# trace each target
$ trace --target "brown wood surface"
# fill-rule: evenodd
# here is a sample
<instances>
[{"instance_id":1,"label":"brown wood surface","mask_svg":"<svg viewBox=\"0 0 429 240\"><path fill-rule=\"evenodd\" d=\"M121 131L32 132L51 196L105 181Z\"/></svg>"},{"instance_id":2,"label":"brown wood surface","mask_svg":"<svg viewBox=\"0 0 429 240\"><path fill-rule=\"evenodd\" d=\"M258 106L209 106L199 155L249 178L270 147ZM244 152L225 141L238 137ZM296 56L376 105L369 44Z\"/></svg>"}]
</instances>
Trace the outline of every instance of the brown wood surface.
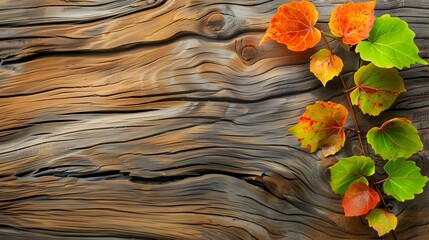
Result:
<instances>
[{"instance_id":1,"label":"brown wood surface","mask_svg":"<svg viewBox=\"0 0 429 240\"><path fill-rule=\"evenodd\" d=\"M329 83L325 89L308 70L308 59L315 50L295 54L272 40L262 47L257 46L272 16L284 1L244 0L72 0L1 0L0 5L0 206L0 239L264 239L378 239L376 234L361 218L344 218L339 197L330 190L328 168L341 157L360 152L355 135L351 134L345 149L335 157L324 158L318 153L309 155L287 131L298 119L307 105L319 100L330 100L346 104L339 82ZM377 118L359 115L364 129L395 116L407 117L414 122L424 143L424 151L413 156L425 175L429 175L429 67L414 66L401 72L407 88L393 107ZM376 16L387 13L403 18L416 33L415 41L421 50L420 55L429 61L429 0L384 0L377 3ZM399 219L397 233L400 239L429 239L429 186L426 192L403 204L387 197L388 204ZM326 29L330 11L343 1L315 1L320 13L320 28ZM341 54L346 60L346 77L350 83L356 61L343 50Z\"/></svg>"}]
</instances>

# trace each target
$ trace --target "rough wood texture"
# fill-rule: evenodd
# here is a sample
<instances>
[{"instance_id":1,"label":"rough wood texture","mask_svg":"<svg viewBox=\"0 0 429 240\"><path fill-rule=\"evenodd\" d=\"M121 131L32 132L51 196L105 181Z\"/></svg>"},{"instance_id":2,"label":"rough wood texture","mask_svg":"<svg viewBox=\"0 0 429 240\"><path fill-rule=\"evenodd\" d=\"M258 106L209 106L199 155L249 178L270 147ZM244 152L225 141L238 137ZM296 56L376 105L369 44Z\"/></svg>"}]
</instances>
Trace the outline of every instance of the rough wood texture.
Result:
<instances>
[{"instance_id":1,"label":"rough wood texture","mask_svg":"<svg viewBox=\"0 0 429 240\"><path fill-rule=\"evenodd\" d=\"M2 0L0 5L0 150L0 235L2 239L312 239L376 239L377 235L361 219L343 217L339 197L330 192L328 166L359 148L355 136L351 136L345 150L335 157L325 159L318 154L308 154L287 131L298 119L307 105L321 99L345 103L338 82L324 89L308 70L308 58L315 50L297 54L272 41L261 47L257 46L272 15L283 1L239 0L89 0L77 1L55 0L26 1L20 0ZM414 156L425 175L429 175L429 67L417 66L402 72L408 91L400 97L392 109L382 114L381 120L359 115L360 120L375 124L394 116L409 117L419 130L426 149ZM429 59L429 2L425 0L387 0L378 2L376 16L387 13L405 19L416 33L416 40L423 58ZM399 220L398 233L400 239L429 239L429 187L426 192L405 203L387 200ZM343 1L315 1L320 13L320 27L325 29L331 9ZM347 58L348 79L356 67L352 58Z\"/></svg>"}]
</instances>

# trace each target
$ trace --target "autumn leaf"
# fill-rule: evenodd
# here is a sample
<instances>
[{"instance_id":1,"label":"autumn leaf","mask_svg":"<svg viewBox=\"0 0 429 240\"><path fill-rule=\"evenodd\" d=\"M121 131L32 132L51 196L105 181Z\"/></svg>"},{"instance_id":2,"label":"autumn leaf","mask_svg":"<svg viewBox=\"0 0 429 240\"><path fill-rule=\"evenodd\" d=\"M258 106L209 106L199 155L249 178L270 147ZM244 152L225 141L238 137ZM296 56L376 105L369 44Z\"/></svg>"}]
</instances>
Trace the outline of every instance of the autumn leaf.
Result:
<instances>
[{"instance_id":1,"label":"autumn leaf","mask_svg":"<svg viewBox=\"0 0 429 240\"><path fill-rule=\"evenodd\" d=\"M383 159L388 160L395 160L399 158L407 158L411 156L418 151L423 150L423 145L421 141L416 128L412 125L410 121L404 118L394 118L383 123L380 128L374 127L368 131L367 136L367 140L377 154L380 154Z\"/></svg>"},{"instance_id":2,"label":"autumn leaf","mask_svg":"<svg viewBox=\"0 0 429 240\"><path fill-rule=\"evenodd\" d=\"M318 52L311 56L310 67L310 71L322 82L323 86L326 86L326 83L332 79L340 73L343 67L343 61L337 55L333 54L327 49L322 49L318 51Z\"/></svg>"},{"instance_id":3,"label":"autumn leaf","mask_svg":"<svg viewBox=\"0 0 429 240\"><path fill-rule=\"evenodd\" d=\"M266 33L260 43L260 46L269 39L273 39L280 43L287 45L288 49L295 51L303 51L316 45L321 40L321 34L319 30L314 27L318 18L318 12L314 4L305 0L300 1L302 2L292 2L281 5L278 9L278 12L271 19L271 24L267 30Z\"/></svg>"},{"instance_id":4,"label":"autumn leaf","mask_svg":"<svg viewBox=\"0 0 429 240\"><path fill-rule=\"evenodd\" d=\"M331 176L331 180L330 184L332 189L335 193L343 195L349 189L351 185L357 182L362 182L368 184L366 177L371 176L375 173L375 163L371 158L363 156L354 156L347 158L343 158L337 163L330 167Z\"/></svg>"},{"instance_id":5,"label":"autumn leaf","mask_svg":"<svg viewBox=\"0 0 429 240\"><path fill-rule=\"evenodd\" d=\"M349 3L337 6L333 11L329 22L329 26L333 35L342 38L343 43L354 45L367 38L373 26L374 21L375 17L374 13L375 1L365 2L357 3L349 2Z\"/></svg>"},{"instance_id":6,"label":"autumn leaf","mask_svg":"<svg viewBox=\"0 0 429 240\"><path fill-rule=\"evenodd\" d=\"M406 200L414 199L415 195L423 192L423 188L429 179L429 178L420 174L420 168L416 166L416 163L412 161L406 161L403 159L399 159L395 161L390 161L383 167L388 175L388 179L385 181L383 186L385 193L390 195L402 202Z\"/></svg>"},{"instance_id":7,"label":"autumn leaf","mask_svg":"<svg viewBox=\"0 0 429 240\"><path fill-rule=\"evenodd\" d=\"M378 193L372 189L365 183L360 181L351 185L349 189L345 193L342 203L343 209L344 207L345 216L360 216L365 214L372 209L375 208L380 200Z\"/></svg>"},{"instance_id":8,"label":"autumn leaf","mask_svg":"<svg viewBox=\"0 0 429 240\"><path fill-rule=\"evenodd\" d=\"M393 68L388 69L384 68L379 68L371 63L369 65L361 67L354 75L354 81L357 87L349 94L353 105L358 105L362 112L370 115L377 116L383 111L389 108L393 104L400 92L405 92L405 89L403 81L397 70Z\"/></svg>"},{"instance_id":9,"label":"autumn leaf","mask_svg":"<svg viewBox=\"0 0 429 240\"><path fill-rule=\"evenodd\" d=\"M289 132L293 134L301 143L303 148L307 148L310 152L314 152L321 147L325 157L337 153L344 145L345 139L345 133L343 127L347 118L348 112L346 108L342 105L331 102L323 102L319 101L314 104L307 106L306 110L300 118L300 120L297 125L289 129Z\"/></svg>"},{"instance_id":10,"label":"autumn leaf","mask_svg":"<svg viewBox=\"0 0 429 240\"><path fill-rule=\"evenodd\" d=\"M397 225L397 219L395 215L385 210L379 209L374 209L365 217L368 221L369 226L376 230L379 236L381 236L395 229Z\"/></svg>"},{"instance_id":11,"label":"autumn leaf","mask_svg":"<svg viewBox=\"0 0 429 240\"><path fill-rule=\"evenodd\" d=\"M404 21L397 17L392 17L387 14L377 18L374 22L374 26L370 33L368 39L359 43L356 48L356 52L358 52L363 60L370 61L380 68L390 68L394 67L401 69L415 63L428 64L425 60L421 59L418 54L419 50L414 41L415 34L412 30L408 28L408 24Z\"/></svg>"}]
</instances>

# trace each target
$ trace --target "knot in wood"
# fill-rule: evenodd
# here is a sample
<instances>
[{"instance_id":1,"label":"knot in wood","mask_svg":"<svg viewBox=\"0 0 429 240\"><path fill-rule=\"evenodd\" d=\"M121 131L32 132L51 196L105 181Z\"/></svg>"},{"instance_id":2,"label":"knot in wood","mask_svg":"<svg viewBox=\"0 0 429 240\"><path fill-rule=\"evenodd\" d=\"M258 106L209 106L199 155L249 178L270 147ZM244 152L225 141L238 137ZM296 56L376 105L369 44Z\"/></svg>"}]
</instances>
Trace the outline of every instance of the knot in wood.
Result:
<instances>
[{"instance_id":1,"label":"knot in wood","mask_svg":"<svg viewBox=\"0 0 429 240\"><path fill-rule=\"evenodd\" d=\"M246 61L249 61L253 59L257 56L258 52L258 51L255 46L248 45L248 46L243 47L241 53L242 58Z\"/></svg>"},{"instance_id":2,"label":"knot in wood","mask_svg":"<svg viewBox=\"0 0 429 240\"><path fill-rule=\"evenodd\" d=\"M207 28L211 31L221 31L223 28L225 24L225 19L223 15L219 13L214 13L207 18L206 23Z\"/></svg>"}]
</instances>

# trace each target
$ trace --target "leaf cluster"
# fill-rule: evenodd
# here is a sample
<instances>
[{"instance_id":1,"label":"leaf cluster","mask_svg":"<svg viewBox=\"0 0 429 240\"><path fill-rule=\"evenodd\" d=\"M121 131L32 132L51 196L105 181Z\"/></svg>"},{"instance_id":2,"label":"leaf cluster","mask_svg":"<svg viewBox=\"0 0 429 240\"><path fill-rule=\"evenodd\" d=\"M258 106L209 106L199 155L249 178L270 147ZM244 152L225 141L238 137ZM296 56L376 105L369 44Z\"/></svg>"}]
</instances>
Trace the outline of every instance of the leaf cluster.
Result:
<instances>
[{"instance_id":1,"label":"leaf cluster","mask_svg":"<svg viewBox=\"0 0 429 240\"><path fill-rule=\"evenodd\" d=\"M341 74L344 63L331 47L326 37L332 38L354 50L366 65L360 67L354 74L354 88L344 90L356 123L356 127L364 156L353 156L341 159L330 168L332 191L343 196L342 205L346 216L360 216L365 215L369 225L381 236L396 228L397 217L386 209L378 208L383 197L379 187L382 183L383 193L401 201L414 199L415 195L423 192L423 188L429 178L420 174L420 169L414 162L407 159L424 148L416 129L407 118L394 118L384 122L380 127L374 127L367 132L366 139L376 154L388 162L383 167L386 178L376 182L373 178L375 171L375 161L366 155L361 138L358 124L352 105L356 105L364 114L375 116L390 108L400 94L406 91L403 80L398 71L413 64L427 64L427 62L418 56L419 49L414 42L415 33L409 28L407 23L399 18L386 15L376 17L374 13L376 1L356 3L351 2L335 7L330 17L329 26L331 33L325 33L315 27L318 17L318 12L314 4L305 0L299 2L292 2L284 4L278 8L278 12L272 17L270 25L260 44L272 39L287 46L291 51L304 51L315 46L323 38L327 46L311 56L310 70L324 86L333 79L339 78L346 85ZM288 130L302 145L312 153L319 150L327 157L341 150L346 140L346 124L349 111L339 103L318 101L308 106L297 124Z\"/></svg>"}]
</instances>

